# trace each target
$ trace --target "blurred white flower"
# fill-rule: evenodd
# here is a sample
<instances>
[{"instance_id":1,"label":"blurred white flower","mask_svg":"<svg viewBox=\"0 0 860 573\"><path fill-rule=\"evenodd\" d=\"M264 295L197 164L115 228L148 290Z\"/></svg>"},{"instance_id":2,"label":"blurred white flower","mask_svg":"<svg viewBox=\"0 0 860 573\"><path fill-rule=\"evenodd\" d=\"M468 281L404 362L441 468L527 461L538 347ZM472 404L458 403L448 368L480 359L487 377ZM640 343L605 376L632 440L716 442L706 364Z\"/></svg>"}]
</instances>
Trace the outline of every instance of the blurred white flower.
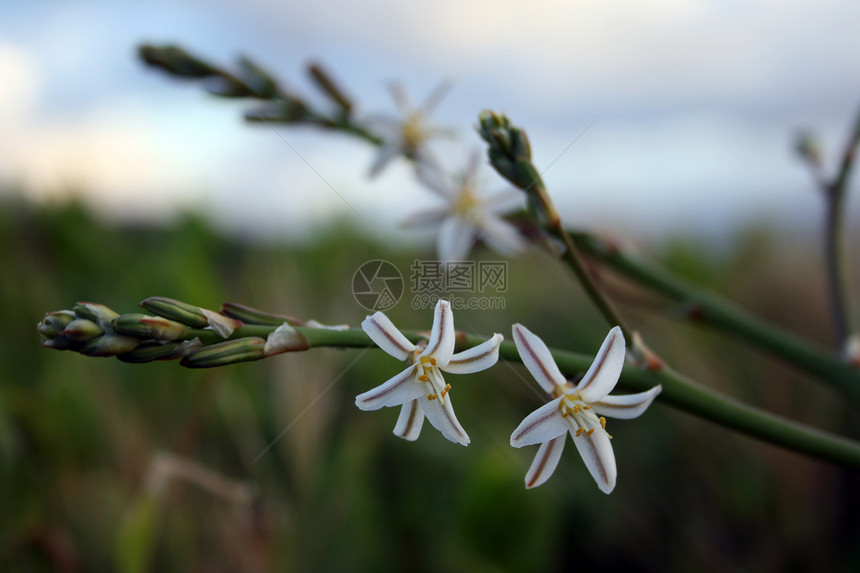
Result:
<instances>
[{"instance_id":1,"label":"blurred white flower","mask_svg":"<svg viewBox=\"0 0 860 573\"><path fill-rule=\"evenodd\" d=\"M379 347L393 357L408 361L409 367L377 387L356 397L356 406L362 410L374 410L387 406L401 406L401 412L394 430L395 435L411 441L418 438L425 417L450 441L467 446L471 441L454 414L450 393L451 386L442 378L442 371L457 374L473 373L489 368L497 362L499 346L504 336L495 333L492 338L470 349L454 354L455 334L452 311L448 301L440 300L435 307L434 320L428 341L414 346L381 311L367 317L362 323L362 328Z\"/></svg>"},{"instance_id":2,"label":"blurred white flower","mask_svg":"<svg viewBox=\"0 0 860 573\"><path fill-rule=\"evenodd\" d=\"M541 445L525 478L526 488L532 488L541 485L553 474L562 453L567 433L571 436L588 469L601 491L608 494L614 489L617 475L616 463L604 416L626 419L632 419L642 414L663 388L659 385L645 392L630 395L612 396L608 395L615 387L623 366L626 352L624 337L619 327L612 328L603 343L593 363L580 382L575 387L563 377L545 343L522 325L516 324L512 328L514 341L524 364L538 382L554 399L527 416L511 435L511 446L518 447L540 443Z\"/></svg>"},{"instance_id":3,"label":"blurred white flower","mask_svg":"<svg viewBox=\"0 0 860 573\"><path fill-rule=\"evenodd\" d=\"M403 155L414 160L417 165L433 161L425 143L431 138L452 135L451 131L433 126L427 122L427 118L433 111L447 91L449 86L444 84L437 88L419 108L413 107L402 87L394 83L390 88L401 117L372 117L367 122L371 128L379 132L384 140L370 169L370 176L375 178L396 156Z\"/></svg>"},{"instance_id":4,"label":"blurred white flower","mask_svg":"<svg viewBox=\"0 0 860 573\"><path fill-rule=\"evenodd\" d=\"M442 207L425 210L415 214L405 221L404 225L438 224L437 252L440 259L444 261L464 260L475 241L481 239L502 254L517 254L525 250L525 241L516 228L500 216L507 208L511 198L521 194L516 191L504 192L490 196L482 196L477 189L477 176L480 165L480 156L474 152L465 171L460 177L450 177L430 162L419 165L417 173L420 181L428 188L444 199L448 204Z\"/></svg>"}]
</instances>

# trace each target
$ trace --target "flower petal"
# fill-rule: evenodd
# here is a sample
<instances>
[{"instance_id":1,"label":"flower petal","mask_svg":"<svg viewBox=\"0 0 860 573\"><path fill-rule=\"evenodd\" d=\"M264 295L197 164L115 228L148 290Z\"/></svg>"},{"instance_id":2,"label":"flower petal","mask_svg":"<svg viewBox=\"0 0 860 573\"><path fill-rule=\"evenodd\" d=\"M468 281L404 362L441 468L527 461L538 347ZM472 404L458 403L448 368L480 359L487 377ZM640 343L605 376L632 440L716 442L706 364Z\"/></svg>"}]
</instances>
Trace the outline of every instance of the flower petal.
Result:
<instances>
[{"instance_id":1,"label":"flower petal","mask_svg":"<svg viewBox=\"0 0 860 573\"><path fill-rule=\"evenodd\" d=\"M429 340L427 346L420 356L432 356L436 361L436 365L441 368L447 365L452 357L455 344L455 333L453 317L453 311L451 310L449 301L445 300L439 300L436 305L434 312L434 319Z\"/></svg>"},{"instance_id":2,"label":"flower petal","mask_svg":"<svg viewBox=\"0 0 860 573\"><path fill-rule=\"evenodd\" d=\"M413 400L402 404L401 411L393 432L397 436L409 441L415 441L418 437L422 428L425 416L417 400Z\"/></svg>"},{"instance_id":3,"label":"flower petal","mask_svg":"<svg viewBox=\"0 0 860 573\"><path fill-rule=\"evenodd\" d=\"M606 397L616 385L624 364L626 352L625 340L620 328L616 326L611 329L601 346L592 364L576 388L583 400L588 403L599 401Z\"/></svg>"},{"instance_id":4,"label":"flower petal","mask_svg":"<svg viewBox=\"0 0 860 573\"><path fill-rule=\"evenodd\" d=\"M584 462L590 473L595 480L600 490L607 494L611 493L616 484L617 470L615 459L609 436L599 425L589 436L586 431L577 437L572 429L571 436Z\"/></svg>"},{"instance_id":5,"label":"flower petal","mask_svg":"<svg viewBox=\"0 0 860 573\"><path fill-rule=\"evenodd\" d=\"M498 360L499 346L504 338L502 334L495 333L492 338L478 345L453 355L448 363L443 369L444 371L456 374L468 374L484 370L494 365Z\"/></svg>"},{"instance_id":6,"label":"flower petal","mask_svg":"<svg viewBox=\"0 0 860 573\"><path fill-rule=\"evenodd\" d=\"M625 395L608 395L599 401L591 403L596 414L622 419L631 419L640 416L662 390L662 386L658 385L648 391L640 393Z\"/></svg>"},{"instance_id":7,"label":"flower petal","mask_svg":"<svg viewBox=\"0 0 860 573\"><path fill-rule=\"evenodd\" d=\"M446 219L441 223L438 234L437 243L437 253L441 261L457 261L465 259L474 241L476 229L471 223L460 217L453 216Z\"/></svg>"},{"instance_id":8,"label":"flower petal","mask_svg":"<svg viewBox=\"0 0 860 573\"><path fill-rule=\"evenodd\" d=\"M470 443L470 439L459 422L454 412L449 391L444 398L437 397L431 400L425 395L420 400L421 407L430 423L441 432L444 437L453 442L461 444L465 446Z\"/></svg>"},{"instance_id":9,"label":"flower petal","mask_svg":"<svg viewBox=\"0 0 860 573\"><path fill-rule=\"evenodd\" d=\"M362 328L375 344L388 354L400 360L406 360L410 354L416 350L416 347L398 330L387 316L383 313L379 311L370 316L367 316L361 324Z\"/></svg>"},{"instance_id":10,"label":"flower petal","mask_svg":"<svg viewBox=\"0 0 860 573\"><path fill-rule=\"evenodd\" d=\"M525 250L526 243L516 228L506 221L494 215L485 212L481 216L479 226L480 232L479 237L496 250L504 254L515 254L520 253Z\"/></svg>"},{"instance_id":11,"label":"flower petal","mask_svg":"<svg viewBox=\"0 0 860 573\"><path fill-rule=\"evenodd\" d=\"M431 208L416 212L403 221L402 226L418 226L436 224L440 224L444 219L450 215L450 208Z\"/></svg>"},{"instance_id":12,"label":"flower petal","mask_svg":"<svg viewBox=\"0 0 860 573\"><path fill-rule=\"evenodd\" d=\"M447 82L444 82L437 87L424 102L419 109L421 114L426 117L428 115L433 112L439 103L451 88L451 84Z\"/></svg>"},{"instance_id":13,"label":"flower petal","mask_svg":"<svg viewBox=\"0 0 860 573\"><path fill-rule=\"evenodd\" d=\"M567 381L558 368L549 350L542 340L520 324L514 324L512 328L513 338L523 363L532 375L546 392L552 393L556 385L563 385Z\"/></svg>"},{"instance_id":14,"label":"flower petal","mask_svg":"<svg viewBox=\"0 0 860 573\"><path fill-rule=\"evenodd\" d=\"M431 160L419 162L416 168L416 176L420 183L441 197L447 199L450 203L453 199L455 192L446 173L434 162Z\"/></svg>"},{"instance_id":15,"label":"flower petal","mask_svg":"<svg viewBox=\"0 0 860 573\"><path fill-rule=\"evenodd\" d=\"M358 408L365 411L378 409L385 407L399 405L415 399L424 394L426 390L423 384L416 381L414 374L418 364L413 364L400 373L394 376L382 384L368 391L357 396L355 401Z\"/></svg>"},{"instance_id":16,"label":"flower petal","mask_svg":"<svg viewBox=\"0 0 860 573\"><path fill-rule=\"evenodd\" d=\"M383 144L380 148L370 170L369 176L373 178L379 175L384 168L396 157L400 154L401 150L399 143L395 142Z\"/></svg>"},{"instance_id":17,"label":"flower petal","mask_svg":"<svg viewBox=\"0 0 860 573\"><path fill-rule=\"evenodd\" d=\"M562 396L545 404L527 416L513 432L510 439L511 446L517 448L538 443L546 442L555 438L572 428L562 415L559 408Z\"/></svg>"},{"instance_id":18,"label":"flower petal","mask_svg":"<svg viewBox=\"0 0 860 573\"><path fill-rule=\"evenodd\" d=\"M529 489L542 485L553 473L557 466L564 448L567 437L565 433L556 438L546 442L542 443L525 477L525 487Z\"/></svg>"}]
</instances>

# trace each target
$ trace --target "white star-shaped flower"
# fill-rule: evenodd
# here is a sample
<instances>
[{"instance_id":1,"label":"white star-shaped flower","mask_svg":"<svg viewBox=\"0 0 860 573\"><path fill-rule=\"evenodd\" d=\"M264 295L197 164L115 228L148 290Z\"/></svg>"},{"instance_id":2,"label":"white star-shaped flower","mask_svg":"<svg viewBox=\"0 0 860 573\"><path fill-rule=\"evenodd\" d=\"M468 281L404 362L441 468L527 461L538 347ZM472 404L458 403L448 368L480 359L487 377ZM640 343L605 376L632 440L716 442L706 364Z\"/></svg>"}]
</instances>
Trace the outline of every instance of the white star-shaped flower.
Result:
<instances>
[{"instance_id":1,"label":"white star-shaped flower","mask_svg":"<svg viewBox=\"0 0 860 573\"><path fill-rule=\"evenodd\" d=\"M401 117L374 117L367 120L371 127L381 132L384 142L380 147L370 171L370 176L375 178L396 156L403 155L412 159L419 165L432 161L425 144L430 138L452 134L449 130L436 127L427 122L427 118L441 100L448 88L447 84L440 85L420 107L414 108L400 85L395 84L390 87L392 95Z\"/></svg>"},{"instance_id":2,"label":"white star-shaped flower","mask_svg":"<svg viewBox=\"0 0 860 573\"><path fill-rule=\"evenodd\" d=\"M401 412L394 430L395 435L411 441L418 438L425 417L450 441L467 446L471 441L454 414L450 393L451 386L445 382L441 371L457 374L473 373L489 368L497 362L499 346L504 336L495 333L488 341L454 355L455 334L452 310L448 301L440 300L435 307L434 318L429 340L416 345L411 343L381 311L367 317L362 323L362 328L374 342L389 355L409 363L407 368L379 386L356 397L356 406L362 410L374 410L389 406L401 406Z\"/></svg>"},{"instance_id":3,"label":"white star-shaped flower","mask_svg":"<svg viewBox=\"0 0 860 573\"><path fill-rule=\"evenodd\" d=\"M608 494L614 489L617 475L616 463L604 416L626 419L632 419L642 414L662 389L659 385L645 392L629 395L609 396L616 384L623 367L626 353L624 337L619 327L612 328L603 343L593 363L580 382L575 387L563 377L546 345L535 335L521 325L515 324L512 329L514 341L525 366L538 382L554 399L527 416L512 434L510 443L514 448L541 443L541 445L525 478L526 488L532 488L541 485L551 476L562 454L567 432L571 436L582 458L601 491Z\"/></svg>"},{"instance_id":4,"label":"white star-shaped flower","mask_svg":"<svg viewBox=\"0 0 860 573\"><path fill-rule=\"evenodd\" d=\"M478 192L477 177L481 156L473 153L466 171L459 177L450 177L432 164L428 163L419 166L417 173L420 181L427 187L443 198L448 203L443 207L430 209L415 214L406 221L405 225L424 224L439 224L437 248L439 258L444 261L465 260L475 240L481 239L502 254L516 254L525 250L525 241L516 228L500 216L510 202L513 193L501 193L487 197Z\"/></svg>"}]
</instances>

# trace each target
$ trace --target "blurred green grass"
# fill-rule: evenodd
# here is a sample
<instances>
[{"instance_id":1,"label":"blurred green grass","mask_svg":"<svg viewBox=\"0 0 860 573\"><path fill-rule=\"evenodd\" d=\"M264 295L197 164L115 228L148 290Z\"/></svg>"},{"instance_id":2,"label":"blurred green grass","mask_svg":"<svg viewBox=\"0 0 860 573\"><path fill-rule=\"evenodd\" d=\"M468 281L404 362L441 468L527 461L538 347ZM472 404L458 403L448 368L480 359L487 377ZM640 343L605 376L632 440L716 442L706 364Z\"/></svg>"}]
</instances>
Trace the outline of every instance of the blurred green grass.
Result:
<instances>
[{"instance_id":1,"label":"blurred green grass","mask_svg":"<svg viewBox=\"0 0 860 573\"><path fill-rule=\"evenodd\" d=\"M34 326L46 311L68 308L78 300L100 301L121 312L134 312L137 302L151 295L169 296L214 309L227 300L323 322L358 324L366 313L351 298L351 276L362 262L383 257L406 273L415 257L433 258L431 252L386 251L348 224L336 223L300 244L260 244L222 236L202 219L189 213L163 229L106 224L75 203L41 209L9 200L0 204L0 318L0 569L7 571L559 571L582 569L633 571L848 571L860 568L860 501L857 475L740 437L657 404L638 421L611 421L619 470L618 488L610 497L600 494L571 446L550 482L535 491L525 491L521 482L535 449L513 450L508 445L510 432L540 401L522 367L502 364L482 374L452 379L458 414L473 440L468 449L452 445L427 425L416 443L407 443L391 435L398 411L358 412L353 396L397 372L400 365L380 352L326 349L206 371L183 370L175 363L132 365L42 349ZM603 277L651 344L680 370L729 393L802 421L857 435L857 425L839 398L802 376L735 343L661 316L659 303L611 277ZM814 279L814 249L800 249L765 229L751 229L719 253L707 244L677 237L657 247L656 254L671 269L730 296L769 318L825 343L828 335L821 284ZM511 261L505 311L455 313L459 329L509 335L510 323L523 322L554 346L594 351L607 330L563 271L541 254ZM153 467L159 451L192 462L255 490L253 502L238 501L178 478L153 485ZM414 311L403 301L388 314L403 328L429 328L429 311Z\"/></svg>"}]
</instances>

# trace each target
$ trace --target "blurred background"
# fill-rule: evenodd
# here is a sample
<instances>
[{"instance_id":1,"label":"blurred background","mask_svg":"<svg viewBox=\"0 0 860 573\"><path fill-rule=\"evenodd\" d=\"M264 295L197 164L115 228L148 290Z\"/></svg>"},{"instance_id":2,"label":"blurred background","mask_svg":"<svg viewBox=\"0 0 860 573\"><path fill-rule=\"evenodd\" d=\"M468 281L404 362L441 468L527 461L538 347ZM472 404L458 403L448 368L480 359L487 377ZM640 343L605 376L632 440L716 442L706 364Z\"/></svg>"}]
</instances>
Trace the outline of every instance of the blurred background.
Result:
<instances>
[{"instance_id":1,"label":"blurred background","mask_svg":"<svg viewBox=\"0 0 860 573\"><path fill-rule=\"evenodd\" d=\"M860 6L851 2L567 2L297 3L219 1L124 4L93 1L21 3L0 8L0 315L0 569L30 571L527 571L578 568L629 571L851 571L860 567L857 475L741 437L657 404L636 422L610 421L619 467L619 485L610 497L599 492L571 447L552 480L534 492L521 483L534 451L509 448L509 432L540 402L516 365L454 380L458 414L473 440L468 448L455 447L428 426L415 444L391 436L397 411L358 412L353 397L398 372L398 363L380 353L325 349L207 371L184 370L174 363L135 365L42 349L34 326L44 313L90 299L129 313L148 295L170 296L214 309L227 300L328 323L358 324L366 313L350 293L353 273L366 260L386 258L406 273L414 259L434 257L432 235L401 230L400 221L434 198L417 186L405 161L372 180L366 177L375 149L358 141L301 128L244 125L242 103L214 98L143 66L134 54L137 44L174 42L227 67L244 53L297 91L315 97L304 68L310 60L325 63L366 114L395 112L387 86L399 81L418 104L444 80L454 86L432 118L460 135L437 149L454 171L480 143L472 128L481 109L502 109L529 131L537 164L570 227L606 231L635 244L653 260L822 345L832 345L820 254L821 198L791 147L798 128L814 127L824 144L828 174L860 104ZM611 282L630 320L677 370L753 404L834 431L858 435L857 422L839 397L812 380L731 340L679 323L665 306L621 282ZM606 327L550 256L510 259L505 311L456 313L457 326L476 333L503 332L521 321L553 345L593 353ZM429 314L402 302L388 313L403 328L429 327ZM481 178L489 190L505 186L488 168ZM478 248L476 258L498 261L499 255Z\"/></svg>"}]
</instances>

